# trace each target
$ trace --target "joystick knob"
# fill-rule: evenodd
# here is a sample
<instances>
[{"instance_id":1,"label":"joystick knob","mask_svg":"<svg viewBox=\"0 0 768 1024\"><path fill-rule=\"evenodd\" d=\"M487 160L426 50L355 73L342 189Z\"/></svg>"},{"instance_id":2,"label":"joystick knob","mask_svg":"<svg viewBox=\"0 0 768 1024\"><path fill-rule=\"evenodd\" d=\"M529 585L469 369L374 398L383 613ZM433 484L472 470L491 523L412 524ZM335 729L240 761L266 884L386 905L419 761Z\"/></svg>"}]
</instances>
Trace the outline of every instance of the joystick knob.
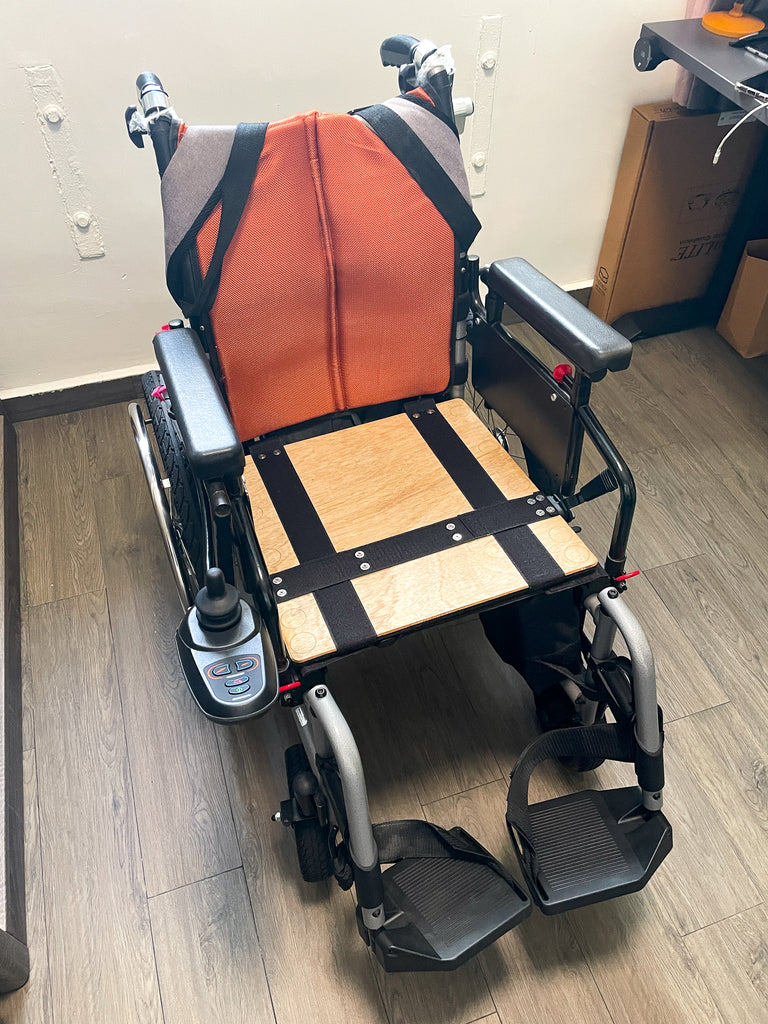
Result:
<instances>
[{"instance_id":1,"label":"joystick knob","mask_svg":"<svg viewBox=\"0 0 768 1024\"><path fill-rule=\"evenodd\" d=\"M220 631L230 629L240 621L241 615L240 595L238 590L226 582L224 574L220 568L212 567L206 573L205 585L197 594L195 600L198 622L203 630Z\"/></svg>"}]
</instances>

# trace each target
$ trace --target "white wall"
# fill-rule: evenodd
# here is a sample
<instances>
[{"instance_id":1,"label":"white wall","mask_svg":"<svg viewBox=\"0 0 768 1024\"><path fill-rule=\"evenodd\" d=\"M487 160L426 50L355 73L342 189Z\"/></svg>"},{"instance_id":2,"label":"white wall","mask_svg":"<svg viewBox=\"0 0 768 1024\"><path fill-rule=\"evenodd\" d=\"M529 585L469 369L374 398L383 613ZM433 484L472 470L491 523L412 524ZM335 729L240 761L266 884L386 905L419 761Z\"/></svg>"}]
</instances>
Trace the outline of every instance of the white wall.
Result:
<instances>
[{"instance_id":1,"label":"white wall","mask_svg":"<svg viewBox=\"0 0 768 1024\"><path fill-rule=\"evenodd\" d=\"M133 149L123 127L123 109L134 100L135 74L148 68L160 74L180 115L193 124L275 119L311 107L342 110L387 98L395 88L395 73L378 65L378 44L397 30L453 43L457 66L456 95L472 94L481 15L504 15L485 196L475 203L484 228L475 247L483 260L520 253L565 286L590 280L596 260L629 111L635 103L669 97L675 69L669 64L646 76L635 72L630 57L641 23L682 17L685 0L504 0L498 7L471 0L356 4L335 0L261 3L257 0L162 0L130 6L95 0L4 0L0 26L6 55L0 70L0 131L3 142L2 218L5 242L0 253L1 340L0 345L0 398L123 375L152 363L151 334L176 311L164 288L159 190L152 152ZM83 262L77 256L47 158L23 68L53 64L60 78L79 163L104 240L105 258Z\"/></svg>"}]
</instances>

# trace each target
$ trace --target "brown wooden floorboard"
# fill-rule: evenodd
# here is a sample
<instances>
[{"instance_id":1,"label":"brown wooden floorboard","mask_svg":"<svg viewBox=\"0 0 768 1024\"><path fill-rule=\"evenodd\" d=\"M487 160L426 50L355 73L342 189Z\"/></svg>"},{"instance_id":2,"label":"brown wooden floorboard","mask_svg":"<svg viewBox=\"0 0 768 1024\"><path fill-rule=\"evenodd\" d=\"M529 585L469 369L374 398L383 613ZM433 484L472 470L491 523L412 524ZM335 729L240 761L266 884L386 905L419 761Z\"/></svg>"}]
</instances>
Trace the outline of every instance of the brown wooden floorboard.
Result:
<instances>
[{"instance_id":1,"label":"brown wooden floorboard","mask_svg":"<svg viewBox=\"0 0 768 1024\"><path fill-rule=\"evenodd\" d=\"M30 956L30 978L21 990L0 997L0 1021L9 1024L39 1024L53 1020L44 898L38 804L37 769L34 748L24 751L25 847L25 871L27 939Z\"/></svg>"},{"instance_id":2,"label":"brown wooden floorboard","mask_svg":"<svg viewBox=\"0 0 768 1024\"><path fill-rule=\"evenodd\" d=\"M685 944L690 956L694 958L720 1012L725 1024L740 1024L768 1020L768 956L766 952L766 935L768 931L768 908L762 905L686 936Z\"/></svg>"},{"instance_id":3,"label":"brown wooden floorboard","mask_svg":"<svg viewBox=\"0 0 768 1024\"><path fill-rule=\"evenodd\" d=\"M609 376L595 387L595 408L636 475L640 500L627 566L646 570L626 596L653 641L667 723L667 812L675 830L676 847L644 892L553 919L537 913L459 972L448 976L385 976L356 935L353 898L330 882L311 887L300 881L291 832L268 820L284 797L283 748L296 740L287 711L235 728L213 727L195 710L177 667L173 636L180 614L131 440L125 403L19 424L26 627L23 659L28 909L33 974L25 991L0 999L1 1024L244 1020L323 1024L533 1024L566 1021L570 1024L759 1024L768 1020L767 917L768 616L768 359L745 363L711 331L699 330L638 343L629 373ZM504 822L506 776L536 728L530 692L487 646L479 621L471 617L337 663L328 680L356 735L365 766L374 818L425 817L442 825L462 824L517 874ZM532 777L532 800L578 789L627 784L632 769L611 764L578 778L555 765L545 765ZM587 544L603 556L616 498L610 494L577 514ZM582 482L601 467L587 446Z\"/></svg>"},{"instance_id":4,"label":"brown wooden floorboard","mask_svg":"<svg viewBox=\"0 0 768 1024\"><path fill-rule=\"evenodd\" d=\"M252 913L242 870L238 869L153 897L149 903L165 1024L189 1024L193 1021L203 1021L207 1024L231 1024L238 1021L275 1022Z\"/></svg>"},{"instance_id":5,"label":"brown wooden floorboard","mask_svg":"<svg viewBox=\"0 0 768 1024\"><path fill-rule=\"evenodd\" d=\"M162 1020L134 802L105 595L102 591L29 609L39 799L43 881L54 1021L89 1024L101 1020L119 1024L140 1021L153 1024Z\"/></svg>"},{"instance_id":6,"label":"brown wooden floorboard","mask_svg":"<svg viewBox=\"0 0 768 1024\"><path fill-rule=\"evenodd\" d=\"M165 573L165 557L143 482L120 476L101 483L96 502L102 544L105 576L127 739L136 787L136 805L148 895L152 896L240 865L240 857L212 724L199 713L189 693L178 662L174 634L183 613L169 574Z\"/></svg>"},{"instance_id":7,"label":"brown wooden floorboard","mask_svg":"<svg viewBox=\"0 0 768 1024\"><path fill-rule=\"evenodd\" d=\"M103 589L103 580L86 444L78 413L18 424L21 528L25 566L23 599L29 606Z\"/></svg>"}]
</instances>

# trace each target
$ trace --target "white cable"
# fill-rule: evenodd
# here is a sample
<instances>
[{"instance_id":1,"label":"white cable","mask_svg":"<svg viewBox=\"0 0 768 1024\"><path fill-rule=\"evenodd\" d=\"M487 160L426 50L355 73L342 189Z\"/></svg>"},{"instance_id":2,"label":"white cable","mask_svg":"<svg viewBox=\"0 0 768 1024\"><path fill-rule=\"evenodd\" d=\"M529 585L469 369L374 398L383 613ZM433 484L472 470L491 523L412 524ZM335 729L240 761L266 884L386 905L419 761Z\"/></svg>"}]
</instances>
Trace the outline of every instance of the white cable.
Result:
<instances>
[{"instance_id":1,"label":"white cable","mask_svg":"<svg viewBox=\"0 0 768 1024\"><path fill-rule=\"evenodd\" d=\"M713 165L718 164L723 147L730 137L749 119L762 110L768 108L768 101L765 101L750 111L735 124L724 137L717 148L712 161Z\"/></svg>"}]
</instances>

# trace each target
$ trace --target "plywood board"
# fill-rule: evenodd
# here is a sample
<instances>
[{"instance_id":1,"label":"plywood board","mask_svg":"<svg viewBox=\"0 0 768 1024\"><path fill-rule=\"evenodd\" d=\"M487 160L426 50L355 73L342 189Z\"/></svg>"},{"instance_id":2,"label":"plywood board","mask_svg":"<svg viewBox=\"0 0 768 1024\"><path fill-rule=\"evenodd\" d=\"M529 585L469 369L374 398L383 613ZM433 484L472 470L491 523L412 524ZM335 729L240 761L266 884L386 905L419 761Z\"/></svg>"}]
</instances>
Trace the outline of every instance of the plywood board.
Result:
<instances>
[{"instance_id":1,"label":"plywood board","mask_svg":"<svg viewBox=\"0 0 768 1024\"><path fill-rule=\"evenodd\" d=\"M285 449L336 551L365 549L365 545L469 512L471 507L407 414L402 414L289 444ZM524 590L527 582L491 536L375 572L352 582L378 635L385 636ZM457 399L440 404L440 412L509 500L536 493L535 486L463 400ZM336 646L314 598L310 594L279 606L280 621L288 651L295 661L302 662L332 654ZM299 563L255 464L249 462L245 474L257 534L271 576ZM562 519L537 522L530 528L567 576L594 566L598 560Z\"/></svg>"}]
</instances>

